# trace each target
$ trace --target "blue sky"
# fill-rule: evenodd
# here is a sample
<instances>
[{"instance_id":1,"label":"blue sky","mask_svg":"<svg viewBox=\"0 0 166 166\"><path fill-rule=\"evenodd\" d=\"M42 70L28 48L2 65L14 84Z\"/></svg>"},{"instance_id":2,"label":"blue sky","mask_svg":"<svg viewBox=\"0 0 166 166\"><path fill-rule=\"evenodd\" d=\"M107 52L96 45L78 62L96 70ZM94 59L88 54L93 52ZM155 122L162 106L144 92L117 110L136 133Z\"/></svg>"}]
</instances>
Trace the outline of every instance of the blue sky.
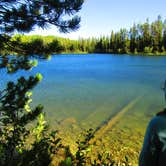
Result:
<instances>
[{"instance_id":1,"label":"blue sky","mask_svg":"<svg viewBox=\"0 0 166 166\"><path fill-rule=\"evenodd\" d=\"M56 28L55 27L51 27L50 29L45 30L37 29L29 34L51 35L59 36L74 39L76 39L80 37L83 38L94 37L98 37L102 35L108 35L110 34L112 30L117 31L121 28L125 28L129 29L133 24L134 22L137 23L141 23L145 22L146 18L150 18L149 19L150 22L155 20L159 14L160 15L162 16L163 20L166 19L166 0L85 0L85 2L81 10L78 14L81 18L82 19L80 28L78 31L70 33L71 34L60 34Z\"/></svg>"}]
</instances>

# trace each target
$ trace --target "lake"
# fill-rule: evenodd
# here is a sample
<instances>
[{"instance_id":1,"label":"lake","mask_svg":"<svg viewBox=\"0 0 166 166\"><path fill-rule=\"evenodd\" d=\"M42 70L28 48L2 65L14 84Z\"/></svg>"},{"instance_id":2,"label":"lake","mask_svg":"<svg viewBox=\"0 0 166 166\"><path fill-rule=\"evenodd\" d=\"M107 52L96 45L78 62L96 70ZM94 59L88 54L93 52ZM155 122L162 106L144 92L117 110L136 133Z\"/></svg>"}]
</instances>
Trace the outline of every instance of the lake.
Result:
<instances>
[{"instance_id":1,"label":"lake","mask_svg":"<svg viewBox=\"0 0 166 166\"><path fill-rule=\"evenodd\" d=\"M109 55L107 54L90 54L82 55L73 54L69 55L53 55L51 60L47 61L39 61L39 65L28 72L19 72L13 75L7 75L1 70L0 74L1 80L0 87L4 88L5 82L11 79L16 80L21 75L31 75L40 72L43 76L43 81L35 88L33 97L34 105L41 103L44 105L44 110L47 114L47 118L52 127L66 131L64 133L66 136L85 129L92 128L98 132L97 138L103 139L103 144L105 140L111 145L123 140L122 145L126 145L126 147L134 148L138 155L144 134L146 126L150 118L157 112L161 110L165 105L164 94L160 88L166 78L166 57L150 56ZM137 142L133 143L127 141L130 139ZM112 143L109 141L112 136ZM130 151L127 148L127 153Z\"/></svg>"}]
</instances>

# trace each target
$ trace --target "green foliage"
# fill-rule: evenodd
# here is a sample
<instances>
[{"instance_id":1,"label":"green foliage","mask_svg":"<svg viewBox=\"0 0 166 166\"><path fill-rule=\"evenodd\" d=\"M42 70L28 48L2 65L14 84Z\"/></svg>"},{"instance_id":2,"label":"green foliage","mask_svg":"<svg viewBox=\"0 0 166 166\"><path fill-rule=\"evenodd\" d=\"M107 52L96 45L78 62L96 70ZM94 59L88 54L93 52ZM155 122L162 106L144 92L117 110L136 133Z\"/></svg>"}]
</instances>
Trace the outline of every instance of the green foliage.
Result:
<instances>
[{"instance_id":1,"label":"green foliage","mask_svg":"<svg viewBox=\"0 0 166 166\"><path fill-rule=\"evenodd\" d=\"M24 149L23 153L20 156L20 160L18 161L19 165L29 165L36 166L47 165L51 164L52 160L52 157L57 154L59 150L63 148L60 142L61 140L60 138L56 137L57 131L53 131L49 133L48 132L48 127L45 120L44 119L44 115L42 112L38 117L38 122L36 127L34 128L33 133L33 134L35 138L33 143L31 144L31 148L29 149Z\"/></svg>"},{"instance_id":2,"label":"green foliage","mask_svg":"<svg viewBox=\"0 0 166 166\"><path fill-rule=\"evenodd\" d=\"M166 46L166 29L165 22L162 21L160 17L158 19L150 24L148 20L142 24L135 24L131 27L129 31L126 29L120 29L120 31L116 33L112 31L110 36L102 36L99 38L93 38L85 39L73 40L52 36L47 36L45 37L37 35L32 36L16 35L11 38L10 37L6 37L8 41L8 45L3 45L2 50L4 53L3 48L7 48L8 52L15 54L21 53L25 55L30 55L34 57L46 58L49 55L55 53L112 53L125 54L132 53L137 54L142 53L151 55L155 53L161 55L165 54Z\"/></svg>"},{"instance_id":3,"label":"green foliage","mask_svg":"<svg viewBox=\"0 0 166 166\"><path fill-rule=\"evenodd\" d=\"M94 132L91 128L84 133L82 134L80 139L76 142L77 144L77 151L73 154L71 154L69 147L66 147L66 154L65 158L61 163L60 165L63 166L86 166L84 165L91 166L112 166L116 164L112 157L110 153L106 151L107 152L99 152L101 153L95 152L94 146L95 148L95 144L92 144L91 139L95 138L94 137ZM126 162L122 164L124 164L127 166L128 162L126 159ZM97 154L94 156L92 155Z\"/></svg>"},{"instance_id":4,"label":"green foliage","mask_svg":"<svg viewBox=\"0 0 166 166\"><path fill-rule=\"evenodd\" d=\"M0 2L0 11L1 17L0 19L1 23L0 27L2 32L12 32L16 30L19 31L28 32L32 30L36 25L43 28L47 27L51 24L56 26L60 31L65 32L69 32L78 29L79 27L80 18L78 16L72 17L72 16L80 10L83 3L83 0L72 0L64 1L58 0L54 1L46 0L40 0L36 1L32 0L25 1L27 0L15 0L7 1L9 0L4 0ZM71 17L69 19L65 19L67 15Z\"/></svg>"},{"instance_id":5,"label":"green foliage","mask_svg":"<svg viewBox=\"0 0 166 166\"><path fill-rule=\"evenodd\" d=\"M153 48L145 47L144 49L144 53L152 53Z\"/></svg>"},{"instance_id":6,"label":"green foliage","mask_svg":"<svg viewBox=\"0 0 166 166\"><path fill-rule=\"evenodd\" d=\"M85 165L88 161L88 158L87 153L91 151L91 146L89 142L94 136L92 130L93 129L89 129L84 135L84 139L83 140L79 140L76 142L78 146L78 149L76 153L76 159L77 165L81 166Z\"/></svg>"},{"instance_id":7,"label":"green foliage","mask_svg":"<svg viewBox=\"0 0 166 166\"><path fill-rule=\"evenodd\" d=\"M107 53L116 53L120 54L133 53L143 53L147 54L151 53L166 54L164 51L163 47L166 48L165 45L165 35L165 21L164 23L159 15L158 19L150 24L148 20L143 24L134 24L132 28L131 26L130 31L129 31L125 29L120 29L120 31L115 33L112 31L110 37L104 37L106 36L100 37L101 38L95 40L95 48L92 52Z\"/></svg>"},{"instance_id":8,"label":"green foliage","mask_svg":"<svg viewBox=\"0 0 166 166\"><path fill-rule=\"evenodd\" d=\"M72 158L71 157L67 157L64 161L62 161L60 165L63 166L72 166L73 164Z\"/></svg>"},{"instance_id":9,"label":"green foliage","mask_svg":"<svg viewBox=\"0 0 166 166\"><path fill-rule=\"evenodd\" d=\"M116 163L114 162L116 161L112 160L112 157L110 153L108 152L104 152L106 153L99 154L97 155L97 159L96 159L93 161L92 161L91 165L94 166L100 165L103 166L112 166Z\"/></svg>"},{"instance_id":10,"label":"green foliage","mask_svg":"<svg viewBox=\"0 0 166 166\"><path fill-rule=\"evenodd\" d=\"M17 156L22 150L24 148L24 144L26 140L30 133L30 129L26 127L28 123L36 119L36 118L42 111L43 107L40 105L33 109L31 109L30 104L32 101L31 97L33 92L29 91L41 80L41 75L37 74L35 77L31 76L27 79L23 78L25 77L20 77L17 81L17 83L12 82L8 82L6 89L1 93L1 99L0 97L1 103L0 107L1 121L0 143L0 147L2 147L2 151L1 152L2 156L0 156L1 160L1 165L10 165Z\"/></svg>"},{"instance_id":11,"label":"green foliage","mask_svg":"<svg viewBox=\"0 0 166 166\"><path fill-rule=\"evenodd\" d=\"M36 166L45 165L49 165L52 160L52 156L56 154L62 147L60 142L60 138L56 137L57 132L53 132L49 133L48 130L48 125L44 119L44 115L42 112L43 106L39 105L33 109L32 109L30 105L32 101L32 91L31 93L32 88L36 86L39 81L43 80L41 74L36 74L36 76L30 76L27 80L23 77L19 78L16 83L12 82L8 83L6 88L1 94L1 100L0 111L1 117L0 146L0 165L4 166L11 165L32 165ZM35 128L31 128L27 125L33 121L37 119L37 124ZM27 143L31 141L31 144Z\"/></svg>"}]
</instances>

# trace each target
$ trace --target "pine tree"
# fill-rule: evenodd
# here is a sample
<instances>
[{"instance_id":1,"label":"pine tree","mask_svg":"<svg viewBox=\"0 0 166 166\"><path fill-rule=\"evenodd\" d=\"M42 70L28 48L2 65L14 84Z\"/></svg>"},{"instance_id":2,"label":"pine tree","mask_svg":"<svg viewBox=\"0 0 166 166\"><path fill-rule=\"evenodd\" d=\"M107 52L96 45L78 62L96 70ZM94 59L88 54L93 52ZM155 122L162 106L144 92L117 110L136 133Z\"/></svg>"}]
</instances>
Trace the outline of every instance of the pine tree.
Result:
<instances>
[{"instance_id":1,"label":"pine tree","mask_svg":"<svg viewBox=\"0 0 166 166\"><path fill-rule=\"evenodd\" d=\"M31 91L42 78L40 74L28 78L20 77L16 82L8 81L6 88L0 91L0 165L41 165L45 163L47 165L51 162L50 157L51 153L59 146L59 139L54 139L54 135L50 136L45 134L46 126L43 118L43 107L40 105L34 108L30 107L32 93ZM80 17L76 16L72 17L74 15L81 9L84 0L67 0L65 1L59 0L0 0L0 28L1 32L0 37L0 68L6 68L8 73L14 73L20 70L28 70L37 65L37 61L29 59L36 58L46 58L45 54L42 53L44 44L41 39L34 41L33 45L40 45L40 48L29 53L29 47L20 43L20 38L18 37L16 41L11 38L13 32L29 32L36 26L43 28L53 25L57 27L59 31L64 33L76 30L79 28ZM38 118L38 124L35 130L35 139L30 150L29 151L24 143L25 143L32 130L26 126L37 118ZM11 52L17 56L7 56ZM66 16L70 16L69 19L65 20ZM40 56L36 56L39 52Z\"/></svg>"},{"instance_id":2,"label":"pine tree","mask_svg":"<svg viewBox=\"0 0 166 166\"><path fill-rule=\"evenodd\" d=\"M161 16L158 16L158 17L157 21L153 22L151 26L152 34L152 38L153 52L157 52L161 51L162 43L162 33L163 25L161 20Z\"/></svg>"}]
</instances>

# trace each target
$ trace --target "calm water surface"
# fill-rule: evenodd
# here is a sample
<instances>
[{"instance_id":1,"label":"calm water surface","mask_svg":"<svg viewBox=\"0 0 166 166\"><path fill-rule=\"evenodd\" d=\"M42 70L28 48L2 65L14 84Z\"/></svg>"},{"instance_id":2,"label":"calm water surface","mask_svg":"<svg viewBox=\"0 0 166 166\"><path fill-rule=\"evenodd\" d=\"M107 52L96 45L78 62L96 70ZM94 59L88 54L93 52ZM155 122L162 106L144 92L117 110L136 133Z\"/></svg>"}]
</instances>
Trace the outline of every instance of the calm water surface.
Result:
<instances>
[{"instance_id":1,"label":"calm water surface","mask_svg":"<svg viewBox=\"0 0 166 166\"><path fill-rule=\"evenodd\" d=\"M130 102L139 96L143 98L144 103L137 104L137 108L138 114L142 110L146 110L145 112L150 114L150 116L155 112L162 108L165 104L164 102L163 93L159 88L166 78L166 57L147 57L123 55L87 54L89 55L53 55L51 61L40 61L38 66L29 72L20 72L11 76L7 75L2 70L0 74L1 80L0 87L4 87L6 81L11 80L9 79L15 80L21 75L30 75L39 72L44 76L43 80L34 90L34 104L41 103L44 105L45 111L52 124L75 123L83 127L91 126L96 128L112 116L113 116Z\"/></svg>"}]
</instances>

